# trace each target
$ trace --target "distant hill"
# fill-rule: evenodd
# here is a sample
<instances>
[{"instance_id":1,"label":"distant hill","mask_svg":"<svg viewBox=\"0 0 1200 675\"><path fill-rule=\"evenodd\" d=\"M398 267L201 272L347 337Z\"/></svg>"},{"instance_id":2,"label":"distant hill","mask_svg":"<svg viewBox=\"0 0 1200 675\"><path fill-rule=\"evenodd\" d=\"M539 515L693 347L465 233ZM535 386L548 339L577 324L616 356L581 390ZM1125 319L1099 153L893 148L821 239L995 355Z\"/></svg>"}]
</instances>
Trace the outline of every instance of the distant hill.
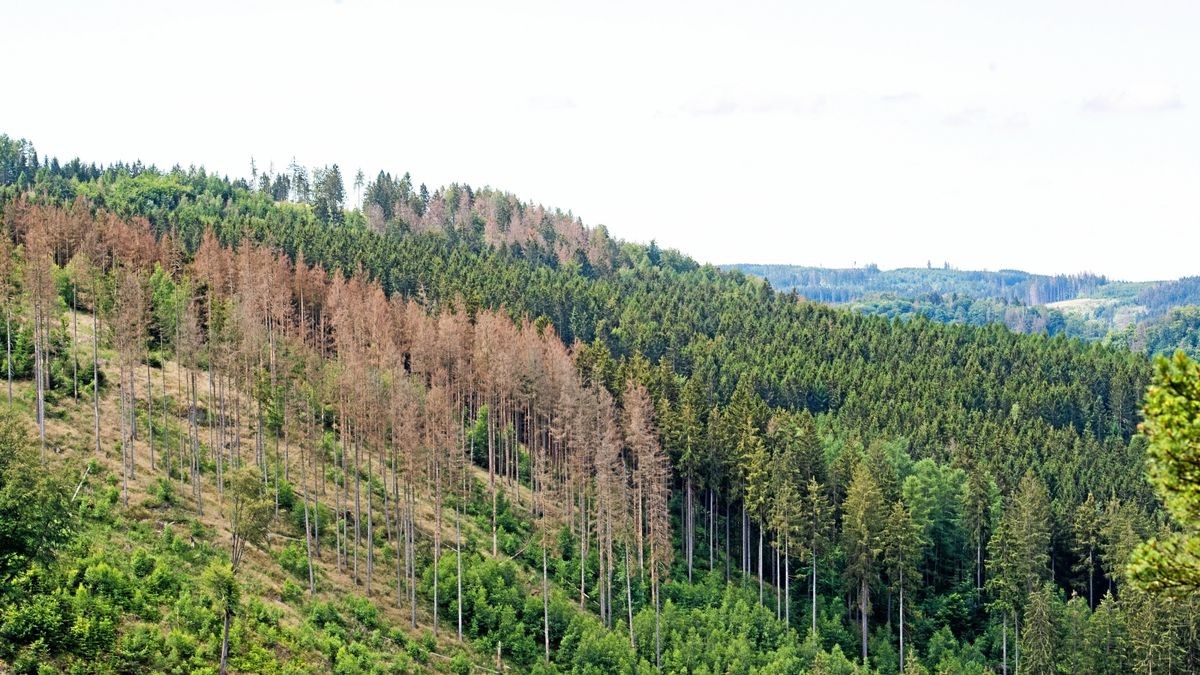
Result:
<instances>
[{"instance_id":1,"label":"distant hill","mask_svg":"<svg viewBox=\"0 0 1200 675\"><path fill-rule=\"evenodd\" d=\"M1149 353L1168 353L1180 348L1196 357L1200 337L1191 329L1195 321L1181 320L1200 312L1200 277L1144 282L1117 281L1091 273L1043 275L1016 270L984 271L936 267L883 270L872 264L861 268L826 268L792 265L730 264L721 267L766 279L774 289L829 305L846 306L862 313L900 319L918 315L943 323L978 325L1000 323L1015 331L1113 341Z\"/></svg>"}]
</instances>

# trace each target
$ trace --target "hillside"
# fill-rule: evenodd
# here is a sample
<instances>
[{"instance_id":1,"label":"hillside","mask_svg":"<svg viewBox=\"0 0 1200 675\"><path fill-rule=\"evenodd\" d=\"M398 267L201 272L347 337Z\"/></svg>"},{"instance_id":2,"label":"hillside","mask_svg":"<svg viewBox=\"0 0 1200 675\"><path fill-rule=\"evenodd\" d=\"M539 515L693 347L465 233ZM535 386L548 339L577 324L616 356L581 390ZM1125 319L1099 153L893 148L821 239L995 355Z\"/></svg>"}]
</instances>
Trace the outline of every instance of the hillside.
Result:
<instances>
[{"instance_id":1,"label":"hillside","mask_svg":"<svg viewBox=\"0 0 1200 675\"><path fill-rule=\"evenodd\" d=\"M906 319L919 315L938 322L977 325L999 323L1016 332L1058 334L1091 340L1104 340L1151 354L1169 354L1179 348L1195 357L1196 334L1179 335L1179 322L1168 317L1175 311L1188 312L1200 305L1200 279L1192 277L1172 281L1124 282L1086 273L1075 275L1037 275L1015 270L969 271L950 268L903 268L883 271L873 264L863 268L839 269L783 265L734 264L721 267L766 279L775 289L834 306L844 306L864 314Z\"/></svg>"},{"instance_id":2,"label":"hillside","mask_svg":"<svg viewBox=\"0 0 1200 675\"><path fill-rule=\"evenodd\" d=\"M363 209L347 209L336 166L236 181L192 170L40 160L26 142L0 141L5 270L15 392L4 441L3 521L55 524L10 535L21 554L4 558L0 658L16 671L217 670L226 633L231 670L280 672L510 669L522 671L899 672L902 634L909 667L958 672L999 671L1014 652L1040 649L1074 672L1122 672L1147 666L1190 671L1196 658L1194 601L1162 602L1124 583L1124 562L1162 514L1143 476L1145 441L1134 434L1151 365L1143 355L1098 344L984 326L889 320L806 302L744 275L699 265L679 252L617 241L571 214L523 202L504 192L458 185L432 190L382 172L366 188ZM1055 623L1025 625L1039 611Z\"/></svg>"}]
</instances>

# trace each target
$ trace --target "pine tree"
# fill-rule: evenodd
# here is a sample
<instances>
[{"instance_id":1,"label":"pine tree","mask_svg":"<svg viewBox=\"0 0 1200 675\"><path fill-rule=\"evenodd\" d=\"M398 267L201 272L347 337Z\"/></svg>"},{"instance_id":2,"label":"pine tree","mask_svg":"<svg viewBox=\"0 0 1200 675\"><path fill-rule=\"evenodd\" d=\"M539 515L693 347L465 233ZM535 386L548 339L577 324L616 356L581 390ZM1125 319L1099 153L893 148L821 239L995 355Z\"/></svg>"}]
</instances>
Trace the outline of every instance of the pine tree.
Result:
<instances>
[{"instance_id":1,"label":"pine tree","mask_svg":"<svg viewBox=\"0 0 1200 675\"><path fill-rule=\"evenodd\" d=\"M988 466L979 458L969 454L970 460L964 468L966 475L966 481L963 486L963 511L974 549L975 575L975 589L982 593L983 587L984 552L989 533L994 523L994 516L999 498L999 492Z\"/></svg>"},{"instance_id":2,"label":"pine tree","mask_svg":"<svg viewBox=\"0 0 1200 675\"><path fill-rule=\"evenodd\" d=\"M763 440L758 433L751 418L746 418L737 449L744 480L745 491L744 502L745 508L758 526L758 553L757 557L758 569L759 603L763 602L764 577L763 572L763 533L767 526L767 511L770 500L770 458Z\"/></svg>"},{"instance_id":3,"label":"pine tree","mask_svg":"<svg viewBox=\"0 0 1200 675\"><path fill-rule=\"evenodd\" d=\"M797 541L804 542L810 565L811 635L817 635L817 599L818 577L818 558L825 550L829 542L832 525L832 508L825 493L825 488L814 478L810 478L803 496L803 506Z\"/></svg>"},{"instance_id":4,"label":"pine tree","mask_svg":"<svg viewBox=\"0 0 1200 675\"><path fill-rule=\"evenodd\" d=\"M1086 630L1086 650L1090 656L1089 671L1098 675L1115 675L1128 672L1127 658L1128 640L1125 617L1113 595L1107 592L1094 611L1090 614Z\"/></svg>"},{"instance_id":5,"label":"pine tree","mask_svg":"<svg viewBox=\"0 0 1200 675\"><path fill-rule=\"evenodd\" d=\"M1089 607L1095 608L1095 597L1094 588L1097 553L1100 543L1101 515L1094 497L1089 491L1087 499L1075 509L1072 521L1073 536L1072 541L1072 549L1078 559L1074 569L1087 577L1087 601Z\"/></svg>"},{"instance_id":6,"label":"pine tree","mask_svg":"<svg viewBox=\"0 0 1200 675\"><path fill-rule=\"evenodd\" d=\"M1014 531L1015 523L1011 513L1014 509L1010 502L989 539L987 564L988 578L985 587L991 599L989 609L1000 614L1002 623L1002 652L1001 671L1006 675L1008 671L1008 628L1011 619L1018 608L1018 601L1024 581L1023 562L1020 558L1020 548L1017 535Z\"/></svg>"},{"instance_id":7,"label":"pine tree","mask_svg":"<svg viewBox=\"0 0 1200 675\"><path fill-rule=\"evenodd\" d=\"M917 566L923 554L923 545L921 528L913 519L911 512L902 501L898 500L893 503L881 536L882 560L892 591L897 594L899 601L899 668L902 673L905 669L905 601L906 591L916 588L919 581Z\"/></svg>"},{"instance_id":8,"label":"pine tree","mask_svg":"<svg viewBox=\"0 0 1200 675\"><path fill-rule=\"evenodd\" d=\"M1178 531L1148 540L1135 551L1129 569L1130 578L1141 587L1151 591L1184 594L1200 591L1200 468L1200 371L1200 365L1178 351L1172 359L1159 358L1156 363L1155 379L1147 394L1141 431L1149 438L1149 471L1151 480Z\"/></svg>"},{"instance_id":9,"label":"pine tree","mask_svg":"<svg viewBox=\"0 0 1200 675\"><path fill-rule=\"evenodd\" d=\"M861 462L855 469L843 506L842 535L846 558L846 576L858 593L858 607L860 624L861 656L864 665L867 659L868 623L870 608L870 589L879 576L879 557L882 551L881 535L885 510L882 494L872 475L871 469Z\"/></svg>"},{"instance_id":10,"label":"pine tree","mask_svg":"<svg viewBox=\"0 0 1200 675\"><path fill-rule=\"evenodd\" d=\"M1028 596L1024 617L1024 629L1021 637L1022 671L1034 675L1053 675L1057 672L1056 661L1059 640L1053 583L1047 582Z\"/></svg>"}]
</instances>

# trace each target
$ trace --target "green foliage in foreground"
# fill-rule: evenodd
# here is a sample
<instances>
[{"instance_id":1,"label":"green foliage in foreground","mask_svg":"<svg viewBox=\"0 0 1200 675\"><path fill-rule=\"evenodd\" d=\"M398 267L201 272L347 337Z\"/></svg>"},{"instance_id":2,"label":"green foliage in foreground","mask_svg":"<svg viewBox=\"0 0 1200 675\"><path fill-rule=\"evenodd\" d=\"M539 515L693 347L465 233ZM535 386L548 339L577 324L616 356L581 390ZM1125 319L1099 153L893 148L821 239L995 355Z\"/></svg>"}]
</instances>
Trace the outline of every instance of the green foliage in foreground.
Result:
<instances>
[{"instance_id":1,"label":"green foliage in foreground","mask_svg":"<svg viewBox=\"0 0 1200 675\"><path fill-rule=\"evenodd\" d=\"M1200 592L1200 365L1179 351L1171 360L1160 358L1156 364L1156 377L1147 395L1143 430L1149 438L1149 476L1177 529L1150 540L1136 550L1130 569L1131 577L1148 590L1188 594Z\"/></svg>"}]
</instances>

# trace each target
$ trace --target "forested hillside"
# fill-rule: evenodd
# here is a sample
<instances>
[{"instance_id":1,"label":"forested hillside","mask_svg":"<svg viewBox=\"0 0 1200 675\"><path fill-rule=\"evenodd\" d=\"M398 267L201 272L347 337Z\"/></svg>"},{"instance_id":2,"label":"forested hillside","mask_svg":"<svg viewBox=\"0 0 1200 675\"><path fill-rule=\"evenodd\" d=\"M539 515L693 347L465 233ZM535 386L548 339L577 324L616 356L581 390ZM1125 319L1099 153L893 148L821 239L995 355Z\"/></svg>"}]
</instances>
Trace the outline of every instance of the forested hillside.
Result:
<instances>
[{"instance_id":1,"label":"forested hillside","mask_svg":"<svg viewBox=\"0 0 1200 675\"><path fill-rule=\"evenodd\" d=\"M202 171L41 160L26 142L0 138L6 352L13 402L2 426L3 478L4 540L0 660L20 672L208 669L365 672L379 669L752 672L997 672L1020 665L1022 672L1192 672L1200 665L1194 600L1160 600L1124 583L1124 563L1161 517L1143 473L1145 441L1134 435L1150 370L1147 358L1123 349L984 326L889 320L813 304L744 275L699 265L678 252L621 242L563 212L522 202L508 193L456 184L434 190L382 172L365 186L362 208L349 208L337 166L231 180Z\"/></svg>"},{"instance_id":2,"label":"forested hillside","mask_svg":"<svg viewBox=\"0 0 1200 675\"><path fill-rule=\"evenodd\" d=\"M1172 354L1177 348L1198 357L1195 345L1200 336L1177 317L1195 312L1200 303L1200 279L1193 277L1161 282L1121 282L1088 273L1050 276L1010 270L996 272L959 270L948 267L906 268L884 271L873 265L848 270L781 265L724 265L768 280L775 289L791 291L816 302L847 307L864 314L904 319L921 316L937 322L976 325L999 323L1018 333L1039 333L1105 341L1152 354Z\"/></svg>"},{"instance_id":3,"label":"forested hillside","mask_svg":"<svg viewBox=\"0 0 1200 675\"><path fill-rule=\"evenodd\" d=\"M1114 284L1106 277L1087 273L1072 275L1039 275L1016 270L1003 270L996 272L951 269L947 264L937 267L880 270L875 264L860 268L842 269L781 265L736 264L728 266L769 280L773 286L782 290L794 290L806 298L831 304L843 304L874 295L893 295L911 298L929 294L966 296L1029 305L1043 305L1090 295L1099 289Z\"/></svg>"}]
</instances>

